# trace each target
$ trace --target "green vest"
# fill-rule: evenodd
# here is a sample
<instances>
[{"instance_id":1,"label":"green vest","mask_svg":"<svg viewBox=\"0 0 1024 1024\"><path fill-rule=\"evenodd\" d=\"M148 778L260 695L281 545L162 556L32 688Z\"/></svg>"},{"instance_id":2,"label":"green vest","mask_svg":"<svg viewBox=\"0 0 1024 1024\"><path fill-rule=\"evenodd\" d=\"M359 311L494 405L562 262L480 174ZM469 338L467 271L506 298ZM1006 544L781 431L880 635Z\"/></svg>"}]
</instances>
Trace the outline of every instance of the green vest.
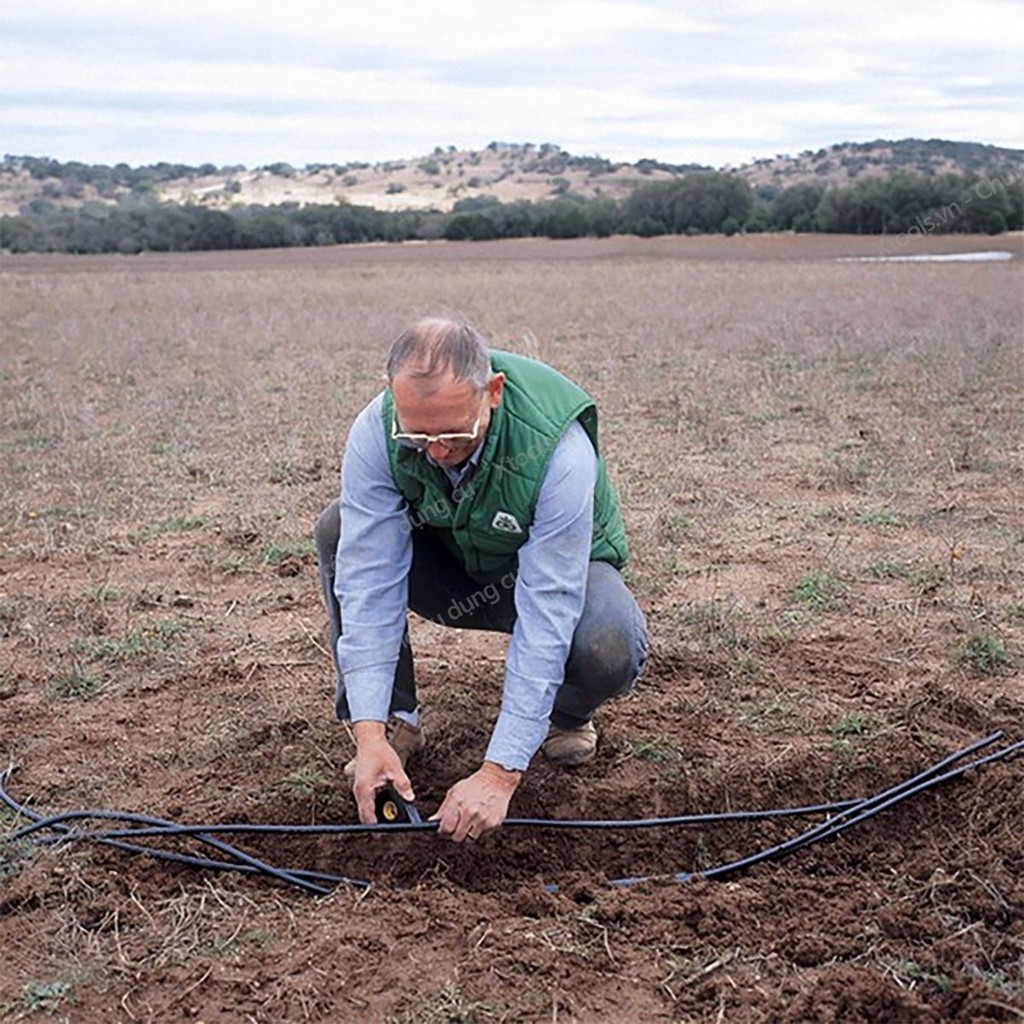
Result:
<instances>
[{"instance_id":1,"label":"green vest","mask_svg":"<svg viewBox=\"0 0 1024 1024\"><path fill-rule=\"evenodd\" d=\"M606 561L620 569L627 561L628 551L621 512L597 444L597 407L585 392L553 368L532 359L508 353L491 352L492 370L506 374L502 400L492 415L477 468L468 485L453 498L444 471L428 462L426 455L390 439L393 407L390 389L384 395L382 416L393 479L408 503L412 526L436 530L436 537L476 581L494 582L517 569L519 548L528 538L544 476L553 450L573 419L579 419L598 454L591 560Z\"/></svg>"}]
</instances>

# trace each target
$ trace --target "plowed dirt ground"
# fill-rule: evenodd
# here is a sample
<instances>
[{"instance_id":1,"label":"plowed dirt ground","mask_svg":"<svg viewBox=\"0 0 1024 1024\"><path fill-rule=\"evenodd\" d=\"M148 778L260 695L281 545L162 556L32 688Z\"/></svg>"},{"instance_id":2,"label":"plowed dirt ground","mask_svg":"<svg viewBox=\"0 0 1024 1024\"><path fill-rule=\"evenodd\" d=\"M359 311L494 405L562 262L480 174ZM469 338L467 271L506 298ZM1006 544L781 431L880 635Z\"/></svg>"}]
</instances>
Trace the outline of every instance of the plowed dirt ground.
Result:
<instances>
[{"instance_id":1,"label":"plowed dirt ground","mask_svg":"<svg viewBox=\"0 0 1024 1024\"><path fill-rule=\"evenodd\" d=\"M634 556L628 574L652 629L650 666L632 696L601 709L598 759L573 772L535 763L512 803L515 817L626 819L832 803L883 791L998 729L996 748L1024 738L1024 330L1020 237L917 239L900 253L1006 249L1010 262L937 264L840 262L837 257L881 253L877 238L682 239L450 244L122 258L4 257L2 268L2 491L0 495L0 750L12 795L41 814L106 807L190 823L332 824L357 820L340 772L352 743L331 713L332 673L311 540L313 521L335 492L347 425L379 388L387 344L414 317L461 312L499 346L541 357L578 380L600 401L603 447L623 505ZM369 880L317 897L266 876L204 870L86 842L0 841L0 1016L8 1020L262 1022L999 1021L1024 1019L1021 758L1007 757L905 801L833 839L719 879L674 880L778 844L821 818L634 830L571 831L510 827L463 847L429 834L224 837L274 865ZM458 632L415 620L411 632L433 742L412 771L423 812L479 762L499 702L505 637ZM152 846L207 856L197 844L156 838ZM6 809L0 823L9 836L26 820ZM609 880L654 876L628 888Z\"/></svg>"}]
</instances>

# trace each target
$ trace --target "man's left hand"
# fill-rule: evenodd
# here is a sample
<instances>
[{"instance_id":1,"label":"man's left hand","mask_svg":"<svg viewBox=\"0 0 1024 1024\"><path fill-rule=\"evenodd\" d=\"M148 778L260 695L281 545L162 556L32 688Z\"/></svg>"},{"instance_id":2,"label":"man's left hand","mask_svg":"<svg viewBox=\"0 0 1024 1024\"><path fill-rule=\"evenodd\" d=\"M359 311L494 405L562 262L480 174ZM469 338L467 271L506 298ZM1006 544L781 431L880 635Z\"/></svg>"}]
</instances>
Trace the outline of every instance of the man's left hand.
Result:
<instances>
[{"instance_id":1,"label":"man's left hand","mask_svg":"<svg viewBox=\"0 0 1024 1024\"><path fill-rule=\"evenodd\" d=\"M494 763L486 761L475 773L452 786L440 807L430 820L439 820L439 834L449 836L456 842L461 842L467 838L475 840L500 826L507 816L509 802L520 781L521 772L507 770Z\"/></svg>"}]
</instances>

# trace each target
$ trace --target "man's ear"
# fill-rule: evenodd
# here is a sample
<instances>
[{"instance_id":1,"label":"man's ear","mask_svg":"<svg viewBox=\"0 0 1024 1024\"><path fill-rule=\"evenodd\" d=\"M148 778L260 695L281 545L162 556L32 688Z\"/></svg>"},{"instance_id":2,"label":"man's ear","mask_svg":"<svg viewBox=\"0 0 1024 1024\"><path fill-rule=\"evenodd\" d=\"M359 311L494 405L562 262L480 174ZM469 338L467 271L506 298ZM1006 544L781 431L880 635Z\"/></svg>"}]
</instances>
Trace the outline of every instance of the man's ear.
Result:
<instances>
[{"instance_id":1,"label":"man's ear","mask_svg":"<svg viewBox=\"0 0 1024 1024\"><path fill-rule=\"evenodd\" d=\"M491 375L487 385L488 397L488 403L492 409L497 408L501 401L505 380L505 376L503 372L498 372Z\"/></svg>"}]
</instances>

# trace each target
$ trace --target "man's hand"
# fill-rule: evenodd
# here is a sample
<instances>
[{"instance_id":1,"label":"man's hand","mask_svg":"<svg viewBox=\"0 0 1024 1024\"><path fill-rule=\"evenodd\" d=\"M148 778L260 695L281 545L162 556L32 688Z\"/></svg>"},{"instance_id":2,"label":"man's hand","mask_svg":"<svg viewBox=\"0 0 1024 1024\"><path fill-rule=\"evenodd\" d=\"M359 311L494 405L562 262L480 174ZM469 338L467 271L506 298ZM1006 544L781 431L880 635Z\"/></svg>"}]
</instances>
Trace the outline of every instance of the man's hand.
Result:
<instances>
[{"instance_id":1,"label":"man's hand","mask_svg":"<svg viewBox=\"0 0 1024 1024\"><path fill-rule=\"evenodd\" d=\"M439 834L450 836L457 843L467 838L475 839L500 826L507 816L509 802L520 781L521 772L507 770L494 763L485 761L478 771L452 786L439 809L429 820L439 820Z\"/></svg>"},{"instance_id":2,"label":"man's hand","mask_svg":"<svg viewBox=\"0 0 1024 1024\"><path fill-rule=\"evenodd\" d=\"M375 798L377 791L389 783L399 795L409 802L415 801L415 794L398 755L386 739L385 723L372 721L360 721L353 724L353 731L356 742L355 775L352 789L357 805L360 821L364 824L376 823Z\"/></svg>"}]
</instances>

